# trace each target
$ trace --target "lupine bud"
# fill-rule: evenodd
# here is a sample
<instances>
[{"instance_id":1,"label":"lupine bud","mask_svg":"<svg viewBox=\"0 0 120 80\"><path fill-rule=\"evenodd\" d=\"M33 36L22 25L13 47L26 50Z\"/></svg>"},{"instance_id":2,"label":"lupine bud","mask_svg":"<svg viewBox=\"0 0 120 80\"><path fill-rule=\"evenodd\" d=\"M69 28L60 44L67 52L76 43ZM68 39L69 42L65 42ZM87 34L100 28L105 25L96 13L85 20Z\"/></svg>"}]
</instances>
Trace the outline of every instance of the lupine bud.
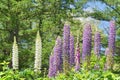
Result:
<instances>
[{"instance_id":1,"label":"lupine bud","mask_svg":"<svg viewBox=\"0 0 120 80\"><path fill-rule=\"evenodd\" d=\"M49 69L48 76L49 78L54 77L55 77L56 74L54 62L54 55L52 53L49 58Z\"/></svg>"},{"instance_id":2,"label":"lupine bud","mask_svg":"<svg viewBox=\"0 0 120 80\"><path fill-rule=\"evenodd\" d=\"M112 50L111 50L108 48L107 47L105 52L106 58L106 60L105 69L110 70L108 69L112 69L113 65L113 57Z\"/></svg>"},{"instance_id":3,"label":"lupine bud","mask_svg":"<svg viewBox=\"0 0 120 80\"><path fill-rule=\"evenodd\" d=\"M96 32L94 38L94 52L98 59L100 57L101 45L101 37L99 32Z\"/></svg>"},{"instance_id":4,"label":"lupine bud","mask_svg":"<svg viewBox=\"0 0 120 80\"><path fill-rule=\"evenodd\" d=\"M91 48L92 34L91 25L87 24L86 24L84 28L83 35L83 40L82 53L82 61L84 62L85 60L85 63L87 59L87 63L90 64L90 60L91 52Z\"/></svg>"},{"instance_id":5,"label":"lupine bud","mask_svg":"<svg viewBox=\"0 0 120 80\"><path fill-rule=\"evenodd\" d=\"M35 56L35 62L34 67L35 71L37 71L41 69L41 59L42 49L42 45L41 38L39 34L39 30L37 33L36 42L35 47L36 45Z\"/></svg>"},{"instance_id":6,"label":"lupine bud","mask_svg":"<svg viewBox=\"0 0 120 80\"><path fill-rule=\"evenodd\" d=\"M112 53L115 53L115 40L116 34L115 25L115 21L110 21L109 33L108 42L108 46L111 51L112 49Z\"/></svg>"},{"instance_id":7,"label":"lupine bud","mask_svg":"<svg viewBox=\"0 0 120 80\"><path fill-rule=\"evenodd\" d=\"M16 41L16 37L14 37L14 40L12 52L12 65L13 69L18 69L19 65L18 56L18 46Z\"/></svg>"},{"instance_id":8,"label":"lupine bud","mask_svg":"<svg viewBox=\"0 0 120 80\"><path fill-rule=\"evenodd\" d=\"M62 57L62 40L59 35L56 40L56 43L54 49L54 60L55 64L54 62L56 71L57 74L57 72L62 70L62 60L63 62Z\"/></svg>"},{"instance_id":9,"label":"lupine bud","mask_svg":"<svg viewBox=\"0 0 120 80\"><path fill-rule=\"evenodd\" d=\"M64 73L67 73L69 70L69 56L70 56L69 52L70 48L69 50L70 46L69 48L70 44L70 26L66 24L64 26L63 39L63 67Z\"/></svg>"},{"instance_id":10,"label":"lupine bud","mask_svg":"<svg viewBox=\"0 0 120 80\"><path fill-rule=\"evenodd\" d=\"M75 64L74 61L74 36L72 35L70 35L70 66L73 66Z\"/></svg>"}]
</instances>

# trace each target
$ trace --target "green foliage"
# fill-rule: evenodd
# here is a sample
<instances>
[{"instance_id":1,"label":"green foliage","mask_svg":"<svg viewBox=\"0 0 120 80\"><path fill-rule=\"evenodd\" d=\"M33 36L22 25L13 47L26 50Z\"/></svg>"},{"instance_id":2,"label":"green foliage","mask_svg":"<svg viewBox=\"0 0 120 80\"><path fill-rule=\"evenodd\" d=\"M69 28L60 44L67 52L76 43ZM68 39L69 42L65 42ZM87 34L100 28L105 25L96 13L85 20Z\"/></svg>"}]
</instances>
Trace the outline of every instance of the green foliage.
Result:
<instances>
[{"instance_id":1,"label":"green foliage","mask_svg":"<svg viewBox=\"0 0 120 80\"><path fill-rule=\"evenodd\" d=\"M110 80L119 80L120 78L120 66L116 63L116 59L118 60L117 56L116 58L115 56L115 63L112 71L106 70L108 71L104 70L104 66L106 59L107 58L103 55L101 55L101 57L99 61L96 59L94 54L93 53L91 59L90 63L91 62L88 70L87 68L86 70L85 65L82 66L80 70L76 72L74 68L74 66L70 71L69 70L67 74L63 73L56 74L58 75L54 78L48 78L47 73L48 71L45 69L40 72L35 73L33 68L28 68L23 70L17 71L19 70L13 70L8 67L9 62L5 62L5 60L2 64L1 62L0 65L2 65L2 71L0 73L0 80L105 80L103 79ZM99 64L99 69L95 69L94 67L96 63Z\"/></svg>"}]
</instances>

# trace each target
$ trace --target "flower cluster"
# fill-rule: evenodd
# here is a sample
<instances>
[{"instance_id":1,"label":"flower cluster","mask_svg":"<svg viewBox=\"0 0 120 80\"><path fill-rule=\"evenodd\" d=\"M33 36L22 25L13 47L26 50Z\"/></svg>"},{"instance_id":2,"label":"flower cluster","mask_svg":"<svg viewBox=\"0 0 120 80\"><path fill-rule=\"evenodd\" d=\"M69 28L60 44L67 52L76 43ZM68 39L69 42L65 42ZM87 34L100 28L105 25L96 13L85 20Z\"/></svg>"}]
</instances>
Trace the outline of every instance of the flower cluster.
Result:
<instances>
[{"instance_id":1,"label":"flower cluster","mask_svg":"<svg viewBox=\"0 0 120 80\"><path fill-rule=\"evenodd\" d=\"M70 65L73 66L74 64L74 37L71 33L70 38Z\"/></svg>"},{"instance_id":2,"label":"flower cluster","mask_svg":"<svg viewBox=\"0 0 120 80\"><path fill-rule=\"evenodd\" d=\"M51 77L55 77L56 73L54 66L54 55L52 53L49 58L49 70L48 74L49 78Z\"/></svg>"},{"instance_id":3,"label":"flower cluster","mask_svg":"<svg viewBox=\"0 0 120 80\"><path fill-rule=\"evenodd\" d=\"M62 69L62 60L63 62L62 57L62 40L59 35L56 40L56 43L54 49L54 63L56 71L57 73L57 71L61 71Z\"/></svg>"},{"instance_id":4,"label":"flower cluster","mask_svg":"<svg viewBox=\"0 0 120 80\"><path fill-rule=\"evenodd\" d=\"M91 25L90 24L86 24L84 28L84 31L83 32L82 60L83 62L86 62L86 60L87 60L88 64L90 60L88 58L90 58L91 55L91 41L92 41L92 30L91 30ZM88 60L87 60L88 59ZM88 61L89 60L89 61Z\"/></svg>"},{"instance_id":5,"label":"flower cluster","mask_svg":"<svg viewBox=\"0 0 120 80\"><path fill-rule=\"evenodd\" d=\"M76 49L75 58L75 71L78 71L80 68L80 47L78 42Z\"/></svg>"},{"instance_id":6,"label":"flower cluster","mask_svg":"<svg viewBox=\"0 0 120 80\"><path fill-rule=\"evenodd\" d=\"M14 37L14 40L12 52L12 65L13 69L18 69L19 67L19 62L18 59L19 61L18 56L18 46L16 41L16 37Z\"/></svg>"},{"instance_id":7,"label":"flower cluster","mask_svg":"<svg viewBox=\"0 0 120 80\"><path fill-rule=\"evenodd\" d=\"M101 49L100 51L101 47L101 37L99 32L96 32L94 38L94 52L98 58L100 55L100 53Z\"/></svg>"},{"instance_id":8,"label":"flower cluster","mask_svg":"<svg viewBox=\"0 0 120 80\"><path fill-rule=\"evenodd\" d=\"M116 35L115 26L115 21L110 21L109 33L108 40L108 45L109 49L113 50L112 51L112 53L115 53L115 39Z\"/></svg>"},{"instance_id":9,"label":"flower cluster","mask_svg":"<svg viewBox=\"0 0 120 80\"><path fill-rule=\"evenodd\" d=\"M34 67L35 71L39 71L41 68L41 59L42 49L42 45L41 38L38 30L36 38L36 41L35 48L36 46L35 50L36 48L35 53L35 62Z\"/></svg>"},{"instance_id":10,"label":"flower cluster","mask_svg":"<svg viewBox=\"0 0 120 80\"><path fill-rule=\"evenodd\" d=\"M70 36L70 26L66 24L64 25L63 36L63 41L59 36L56 40L56 43L54 48L53 53L50 57L49 64L49 71L48 76L50 77L54 77L56 76L58 72L62 72L62 69L64 73L67 73L70 69L70 68L74 66L75 70L75 71L79 71L80 69L80 59L81 61L80 56L81 56L80 53L80 45L79 32L77 38L77 42L75 52L74 49L74 36L71 34ZM83 66L85 62L86 64L87 62L86 67L90 66L91 51L92 47L92 34L91 25L89 24L85 24L83 32L83 36L82 53L82 64ZM109 45L105 52L106 58L106 62L105 67L106 69L110 69L112 68L113 60L113 53L115 49L115 26L113 21L110 22L109 40ZM96 56L98 60L100 59L101 43L101 37L99 32L97 31L94 36L94 51ZM94 66L95 68L93 69L100 69L99 64L96 63Z\"/></svg>"},{"instance_id":11,"label":"flower cluster","mask_svg":"<svg viewBox=\"0 0 120 80\"><path fill-rule=\"evenodd\" d=\"M111 50L108 48L107 47L105 51L106 59L105 70L108 70L112 68L113 64L113 55L112 50Z\"/></svg>"},{"instance_id":12,"label":"flower cluster","mask_svg":"<svg viewBox=\"0 0 120 80\"><path fill-rule=\"evenodd\" d=\"M63 38L63 69L66 74L68 70L69 72L69 68L70 64L69 63L70 55L69 51L70 49L69 45L70 47L70 26L66 24L64 25Z\"/></svg>"}]
</instances>

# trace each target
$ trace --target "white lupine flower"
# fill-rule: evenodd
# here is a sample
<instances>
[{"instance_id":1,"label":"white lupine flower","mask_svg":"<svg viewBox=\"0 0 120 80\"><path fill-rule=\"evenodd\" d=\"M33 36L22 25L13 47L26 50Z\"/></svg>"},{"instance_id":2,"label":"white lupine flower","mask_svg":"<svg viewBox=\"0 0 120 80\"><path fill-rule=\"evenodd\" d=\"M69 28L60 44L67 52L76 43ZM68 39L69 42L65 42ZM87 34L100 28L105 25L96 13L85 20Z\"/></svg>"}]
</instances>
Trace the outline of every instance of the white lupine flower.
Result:
<instances>
[{"instance_id":1,"label":"white lupine flower","mask_svg":"<svg viewBox=\"0 0 120 80\"><path fill-rule=\"evenodd\" d=\"M35 62L34 67L35 71L37 71L41 69L41 60L42 48L41 38L39 34L39 30L37 33L37 34L35 47L36 51L35 49Z\"/></svg>"},{"instance_id":2,"label":"white lupine flower","mask_svg":"<svg viewBox=\"0 0 120 80\"><path fill-rule=\"evenodd\" d=\"M13 69L18 69L19 65L18 58L18 46L16 41L16 37L14 37L14 40L12 52L12 65Z\"/></svg>"}]
</instances>

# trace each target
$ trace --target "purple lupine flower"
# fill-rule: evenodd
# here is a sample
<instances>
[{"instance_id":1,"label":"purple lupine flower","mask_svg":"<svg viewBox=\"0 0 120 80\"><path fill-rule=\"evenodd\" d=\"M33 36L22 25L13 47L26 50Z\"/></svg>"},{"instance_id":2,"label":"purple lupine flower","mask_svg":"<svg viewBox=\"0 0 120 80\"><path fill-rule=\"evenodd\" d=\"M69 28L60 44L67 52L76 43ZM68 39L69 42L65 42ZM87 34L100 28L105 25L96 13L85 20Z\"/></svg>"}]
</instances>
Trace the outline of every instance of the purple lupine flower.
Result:
<instances>
[{"instance_id":1,"label":"purple lupine flower","mask_svg":"<svg viewBox=\"0 0 120 80\"><path fill-rule=\"evenodd\" d=\"M51 78L51 77L55 77L56 73L54 66L54 55L52 53L49 58L49 68L48 77Z\"/></svg>"},{"instance_id":2,"label":"purple lupine flower","mask_svg":"<svg viewBox=\"0 0 120 80\"><path fill-rule=\"evenodd\" d=\"M113 55L112 50L111 50L108 48L107 47L105 51L106 59L105 70L112 69L113 63Z\"/></svg>"},{"instance_id":3,"label":"purple lupine flower","mask_svg":"<svg viewBox=\"0 0 120 80\"><path fill-rule=\"evenodd\" d=\"M70 35L70 66L73 66L74 64L74 36L72 35Z\"/></svg>"},{"instance_id":4,"label":"purple lupine flower","mask_svg":"<svg viewBox=\"0 0 120 80\"><path fill-rule=\"evenodd\" d=\"M57 71L61 71L62 69L62 40L60 36L58 36L56 40L56 43L54 49L54 61L56 72L57 74Z\"/></svg>"},{"instance_id":5,"label":"purple lupine flower","mask_svg":"<svg viewBox=\"0 0 120 80\"><path fill-rule=\"evenodd\" d=\"M91 52L91 48L92 34L91 25L90 24L86 24L84 28L83 35L83 40L82 53L82 60L83 62L87 60L89 61L87 62L91 61L87 58L90 58Z\"/></svg>"},{"instance_id":6,"label":"purple lupine flower","mask_svg":"<svg viewBox=\"0 0 120 80\"><path fill-rule=\"evenodd\" d=\"M99 60L100 58L101 45L101 37L99 32L98 31L95 33L94 40L94 52L96 56L96 59ZM100 66L99 65L97 61L94 67L94 69L97 69L95 70L99 69Z\"/></svg>"},{"instance_id":7,"label":"purple lupine flower","mask_svg":"<svg viewBox=\"0 0 120 80\"><path fill-rule=\"evenodd\" d=\"M100 57L101 45L101 37L99 32L96 32L94 38L94 51L96 56L99 57Z\"/></svg>"},{"instance_id":8,"label":"purple lupine flower","mask_svg":"<svg viewBox=\"0 0 120 80\"><path fill-rule=\"evenodd\" d=\"M78 43L76 48L75 61L75 71L78 71L80 68L80 50L79 43Z\"/></svg>"},{"instance_id":9,"label":"purple lupine flower","mask_svg":"<svg viewBox=\"0 0 120 80\"><path fill-rule=\"evenodd\" d=\"M110 50L111 48L113 55L115 52L115 38L116 34L115 25L115 21L110 21L109 33L108 40L108 46Z\"/></svg>"},{"instance_id":10,"label":"purple lupine flower","mask_svg":"<svg viewBox=\"0 0 120 80\"><path fill-rule=\"evenodd\" d=\"M66 74L69 69L69 56L70 56L69 52L70 48L69 50L70 46L69 48L70 44L70 26L66 24L64 26L63 39L63 69Z\"/></svg>"}]
</instances>

